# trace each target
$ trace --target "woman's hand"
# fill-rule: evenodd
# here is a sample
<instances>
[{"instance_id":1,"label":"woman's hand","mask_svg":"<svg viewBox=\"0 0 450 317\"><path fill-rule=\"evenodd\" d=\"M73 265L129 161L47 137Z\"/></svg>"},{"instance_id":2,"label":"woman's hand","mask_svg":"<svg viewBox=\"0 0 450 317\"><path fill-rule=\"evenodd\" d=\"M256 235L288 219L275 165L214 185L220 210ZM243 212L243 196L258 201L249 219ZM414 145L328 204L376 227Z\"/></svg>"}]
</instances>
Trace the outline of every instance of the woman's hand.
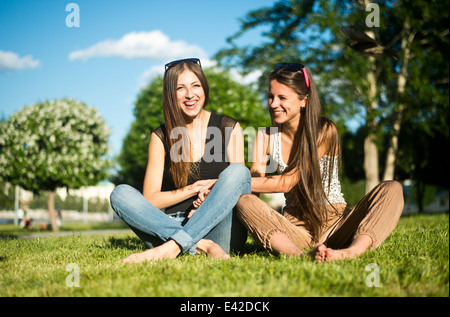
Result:
<instances>
[{"instance_id":1,"label":"woman's hand","mask_svg":"<svg viewBox=\"0 0 450 317\"><path fill-rule=\"evenodd\" d=\"M198 193L199 193L202 191L204 191L209 188L210 190L217 180L213 180L209 179L210 180L199 180L195 182L188 187L189 190L193 190Z\"/></svg>"},{"instance_id":2,"label":"woman's hand","mask_svg":"<svg viewBox=\"0 0 450 317\"><path fill-rule=\"evenodd\" d=\"M199 195L199 196L193 203L194 208L192 209L191 210L187 217L190 218L191 218L194 213L200 206L206 198L210 191L206 191L201 195Z\"/></svg>"},{"instance_id":3,"label":"woman's hand","mask_svg":"<svg viewBox=\"0 0 450 317\"><path fill-rule=\"evenodd\" d=\"M198 196L196 200L193 203L194 209L192 209L188 215L188 218L191 218L194 213L200 206L206 198L209 193L217 180L200 180L190 185L189 189L194 190L198 192Z\"/></svg>"}]
</instances>

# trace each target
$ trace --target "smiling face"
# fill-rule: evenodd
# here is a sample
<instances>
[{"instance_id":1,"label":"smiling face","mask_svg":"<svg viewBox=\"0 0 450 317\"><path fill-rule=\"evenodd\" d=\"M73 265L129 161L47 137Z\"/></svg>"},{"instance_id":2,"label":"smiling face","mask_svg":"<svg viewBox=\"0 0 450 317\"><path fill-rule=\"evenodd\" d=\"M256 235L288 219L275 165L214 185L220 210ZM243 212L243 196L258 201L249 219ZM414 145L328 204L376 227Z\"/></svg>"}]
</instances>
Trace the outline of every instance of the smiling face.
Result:
<instances>
[{"instance_id":1,"label":"smiling face","mask_svg":"<svg viewBox=\"0 0 450 317\"><path fill-rule=\"evenodd\" d=\"M197 76L193 72L189 70L184 70L179 76L177 80L177 89L176 87L177 99L178 105L186 119L191 120L197 117L203 108L205 101L205 93L201 83Z\"/></svg>"},{"instance_id":2,"label":"smiling face","mask_svg":"<svg viewBox=\"0 0 450 317\"><path fill-rule=\"evenodd\" d=\"M269 86L268 101L270 112L274 122L277 124L285 123L291 121L298 123L299 121L301 108L306 105L306 98L302 100L299 99L299 95L291 88L272 79Z\"/></svg>"}]
</instances>

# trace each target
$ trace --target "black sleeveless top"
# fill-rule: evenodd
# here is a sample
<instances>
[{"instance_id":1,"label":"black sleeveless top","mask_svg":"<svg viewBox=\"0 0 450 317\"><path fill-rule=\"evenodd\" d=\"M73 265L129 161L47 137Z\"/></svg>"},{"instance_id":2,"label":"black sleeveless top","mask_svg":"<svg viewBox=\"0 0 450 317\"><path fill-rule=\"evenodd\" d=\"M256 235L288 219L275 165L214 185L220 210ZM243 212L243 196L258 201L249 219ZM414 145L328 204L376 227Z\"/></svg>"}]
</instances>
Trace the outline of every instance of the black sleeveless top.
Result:
<instances>
[{"instance_id":1,"label":"black sleeveless top","mask_svg":"<svg viewBox=\"0 0 450 317\"><path fill-rule=\"evenodd\" d=\"M194 163L200 173L189 173L187 184L189 185L198 180L213 179L217 179L219 175L229 164L226 155L227 142L229 141L229 137L232 130L238 122L234 119L224 115L219 115L212 112L211 113L207 128L205 147L205 151L202 158L198 161L191 164L191 170L195 170ZM163 124L153 131L163 142L165 150L165 165L162 184L162 191L169 191L178 189L175 185L169 170L171 162L170 157L170 152L165 141L166 131L165 124ZM189 212L193 207L192 203L198 197L194 196L165 209L165 214L170 214L178 212ZM218 140L214 138L222 138Z\"/></svg>"}]
</instances>

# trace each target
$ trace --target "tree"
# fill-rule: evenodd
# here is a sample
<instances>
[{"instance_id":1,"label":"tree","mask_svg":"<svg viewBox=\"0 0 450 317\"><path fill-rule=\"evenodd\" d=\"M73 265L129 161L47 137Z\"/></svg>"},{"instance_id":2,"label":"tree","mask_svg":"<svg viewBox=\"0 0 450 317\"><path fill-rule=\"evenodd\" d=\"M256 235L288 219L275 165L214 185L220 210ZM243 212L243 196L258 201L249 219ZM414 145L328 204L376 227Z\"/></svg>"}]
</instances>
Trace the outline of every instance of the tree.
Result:
<instances>
[{"instance_id":1,"label":"tree","mask_svg":"<svg viewBox=\"0 0 450 317\"><path fill-rule=\"evenodd\" d=\"M386 153L386 166L383 179L393 179L397 155L401 147L400 138L404 124L421 125L420 130L427 131L428 137L442 134L448 138L448 113L449 103L448 82L449 58L448 25L449 3L445 1L415 1L405 0L399 2L395 9L386 16L386 22L396 35L396 41L401 54L397 65L383 65L387 99L394 101L390 105L391 116L384 119L387 133L389 137L388 147ZM410 133L409 137L415 137L415 133L405 126L406 131ZM407 136L403 138L403 143L408 143Z\"/></svg>"},{"instance_id":2,"label":"tree","mask_svg":"<svg viewBox=\"0 0 450 317\"><path fill-rule=\"evenodd\" d=\"M321 0L299 1L280 0L271 7L251 11L242 19L241 30L227 40L231 47L219 51L216 57L222 66L240 67L244 73L256 70L263 70L262 78L266 76L271 66L283 61L298 61L307 65L315 75L325 114L333 118L340 126L357 114L364 116L366 136L364 142L364 166L367 191L378 183L382 170L378 158L383 146L383 139L389 138L384 178L395 179L395 166L401 125L406 116L418 114L417 110L411 101L418 97L426 111L425 117L431 113L442 113L441 109L448 107L448 1L416 1L406 0L377 2L381 20L378 27L367 26L367 19L370 14L366 9L372 7L372 3L366 0L353 0L331 1ZM399 51L399 59L393 59L389 56L374 57L364 56L346 45L347 39L340 29L348 24L384 44L387 48ZM258 28L263 29L262 36L268 40L257 46L239 46L238 39L244 33ZM448 129L448 125L442 122L441 129Z\"/></svg>"},{"instance_id":3,"label":"tree","mask_svg":"<svg viewBox=\"0 0 450 317\"><path fill-rule=\"evenodd\" d=\"M108 151L108 138L111 132L101 117L96 108L86 106L83 102L70 99L47 101L24 107L12 115L9 120L0 123L0 174L3 180L35 193L42 191L49 191L48 205L52 229L57 231L54 203L54 193L57 187L65 187L74 189L95 184L106 177L111 163L105 156Z\"/></svg>"},{"instance_id":4,"label":"tree","mask_svg":"<svg viewBox=\"0 0 450 317\"><path fill-rule=\"evenodd\" d=\"M142 191L144 175L147 163L148 145L151 132L164 122L164 118L162 106L163 80L160 76L154 78L150 84L141 91L136 100L134 112L135 120L124 140L122 150L117 159L120 169L112 180L115 184L126 183ZM230 116L238 120L244 132L249 127L255 131L259 127L270 125L270 115L261 102L257 91L251 87L238 83L232 79L228 72L217 69L208 68L204 70L210 87L210 99L207 109ZM247 145L252 142L251 137L247 141ZM248 158L248 147L246 147L246 158Z\"/></svg>"}]
</instances>

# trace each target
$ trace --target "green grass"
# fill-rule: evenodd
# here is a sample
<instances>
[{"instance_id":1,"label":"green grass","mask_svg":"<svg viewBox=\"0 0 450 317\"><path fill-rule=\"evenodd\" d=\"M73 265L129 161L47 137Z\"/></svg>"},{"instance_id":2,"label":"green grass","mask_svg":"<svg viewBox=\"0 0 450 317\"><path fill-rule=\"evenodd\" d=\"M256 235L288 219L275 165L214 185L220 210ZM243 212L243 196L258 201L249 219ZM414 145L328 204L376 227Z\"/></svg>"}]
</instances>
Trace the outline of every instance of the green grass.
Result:
<instances>
[{"instance_id":1,"label":"green grass","mask_svg":"<svg viewBox=\"0 0 450 317\"><path fill-rule=\"evenodd\" d=\"M247 243L247 251L243 254L232 254L231 259L226 261L215 260L202 256L183 255L176 259L155 263L123 264L119 261L131 253L144 250L143 244L133 234L101 235L79 235L33 239L8 238L5 234L0 241L0 296L184 296L188 297L219 296L227 297L248 296L252 297L297 296L449 296L449 221L448 214L403 217L391 236L377 250L367 252L358 259L319 264L307 259L294 259L273 256L257 247L250 238ZM365 268L374 262L379 268L379 287L367 287L366 281L374 271ZM73 270L67 266L73 262L79 266L79 287L69 287L66 282L75 282ZM4 233L7 227L0 226L0 232Z\"/></svg>"}]
</instances>

